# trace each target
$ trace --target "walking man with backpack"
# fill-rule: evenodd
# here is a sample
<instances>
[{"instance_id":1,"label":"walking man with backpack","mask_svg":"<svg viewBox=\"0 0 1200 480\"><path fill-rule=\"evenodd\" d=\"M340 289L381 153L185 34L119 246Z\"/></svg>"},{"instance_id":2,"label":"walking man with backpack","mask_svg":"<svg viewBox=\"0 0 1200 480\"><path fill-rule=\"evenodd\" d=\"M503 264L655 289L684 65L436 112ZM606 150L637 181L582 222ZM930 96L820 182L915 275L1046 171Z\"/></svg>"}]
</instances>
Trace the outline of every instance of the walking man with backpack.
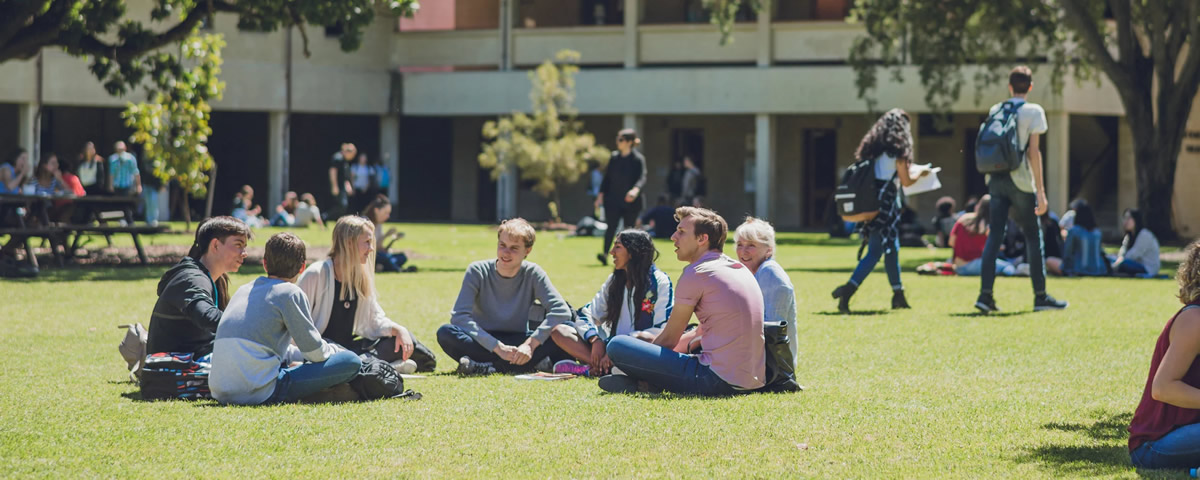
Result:
<instances>
[{"instance_id":1,"label":"walking man with backpack","mask_svg":"<svg viewBox=\"0 0 1200 480\"><path fill-rule=\"evenodd\" d=\"M975 307L985 314L999 311L993 296L996 257L1003 243L1010 213L1022 230L1026 239L1026 256L1035 297L1034 311L1065 309L1069 302L1056 300L1046 293L1046 274L1043 252L1043 237L1038 218L1048 210L1044 179L1044 167L1040 150L1040 136L1049 129L1044 110L1039 104L1027 103L1026 99L1033 86L1031 70L1026 66L1017 66L1011 71L1009 81L1010 99L997 104L990 109L988 118L981 127L976 146L976 165L978 170L985 175L991 200L989 233L982 257L981 288Z\"/></svg>"}]
</instances>

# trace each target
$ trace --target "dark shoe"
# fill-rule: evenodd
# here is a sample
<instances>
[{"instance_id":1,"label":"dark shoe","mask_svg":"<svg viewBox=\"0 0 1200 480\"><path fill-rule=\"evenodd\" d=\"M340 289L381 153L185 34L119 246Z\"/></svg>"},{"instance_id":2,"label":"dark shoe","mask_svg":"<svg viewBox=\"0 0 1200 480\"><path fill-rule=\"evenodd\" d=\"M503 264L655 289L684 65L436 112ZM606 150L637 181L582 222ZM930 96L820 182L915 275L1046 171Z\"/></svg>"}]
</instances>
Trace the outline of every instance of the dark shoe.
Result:
<instances>
[{"instance_id":1,"label":"dark shoe","mask_svg":"<svg viewBox=\"0 0 1200 480\"><path fill-rule=\"evenodd\" d=\"M891 305L891 309L911 309L910 305L907 302L903 288L898 290L894 290Z\"/></svg>"},{"instance_id":2,"label":"dark shoe","mask_svg":"<svg viewBox=\"0 0 1200 480\"><path fill-rule=\"evenodd\" d=\"M418 267L416 266L408 266L403 269L403 272L412 273L418 272Z\"/></svg>"},{"instance_id":3,"label":"dark shoe","mask_svg":"<svg viewBox=\"0 0 1200 480\"><path fill-rule=\"evenodd\" d=\"M606 255L602 253L596 255L598 256L596 257L600 262L602 265L607 266L608 264L607 255Z\"/></svg>"},{"instance_id":4,"label":"dark shoe","mask_svg":"<svg viewBox=\"0 0 1200 480\"><path fill-rule=\"evenodd\" d=\"M1057 300L1048 295L1043 295L1035 298L1034 307L1034 311L1055 310L1061 310L1067 308L1070 302Z\"/></svg>"},{"instance_id":5,"label":"dark shoe","mask_svg":"<svg viewBox=\"0 0 1200 480\"><path fill-rule=\"evenodd\" d=\"M459 359L459 365L456 371L457 374L464 376L489 375L498 373L491 362L477 362L467 356L464 356Z\"/></svg>"},{"instance_id":6,"label":"dark shoe","mask_svg":"<svg viewBox=\"0 0 1200 480\"><path fill-rule=\"evenodd\" d=\"M985 314L1001 311L996 305L993 297L989 294L980 294L974 306L982 313Z\"/></svg>"},{"instance_id":7,"label":"dark shoe","mask_svg":"<svg viewBox=\"0 0 1200 480\"><path fill-rule=\"evenodd\" d=\"M832 293L833 298L839 299L838 306L838 311L843 314L850 314L849 303L850 299L854 294L858 287L850 283L848 283L836 288Z\"/></svg>"},{"instance_id":8,"label":"dark shoe","mask_svg":"<svg viewBox=\"0 0 1200 480\"><path fill-rule=\"evenodd\" d=\"M639 392L639 382L631 377L624 375L614 375L605 375L598 380L598 386L605 391L611 393L619 393L630 394Z\"/></svg>"}]
</instances>

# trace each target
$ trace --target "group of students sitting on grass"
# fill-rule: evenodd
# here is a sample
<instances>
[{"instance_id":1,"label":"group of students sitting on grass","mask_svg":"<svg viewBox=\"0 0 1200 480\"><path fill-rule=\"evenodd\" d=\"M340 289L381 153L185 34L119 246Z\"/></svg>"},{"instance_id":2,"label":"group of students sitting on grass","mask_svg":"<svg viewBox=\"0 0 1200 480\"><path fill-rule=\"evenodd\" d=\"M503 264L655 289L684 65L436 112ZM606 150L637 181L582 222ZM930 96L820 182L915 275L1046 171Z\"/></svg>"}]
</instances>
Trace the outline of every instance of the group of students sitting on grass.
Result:
<instances>
[{"instance_id":1,"label":"group of students sitting on grass","mask_svg":"<svg viewBox=\"0 0 1200 480\"><path fill-rule=\"evenodd\" d=\"M795 339L795 292L784 270L774 260L774 229L765 221L749 217L735 232L738 260L722 254L728 228L721 216L704 208L682 207L676 213L680 223L673 238L677 259L688 264L676 285L654 263L659 255L648 233L635 229L619 233L610 252L614 269L591 302L576 310L569 306L541 267L527 260L537 239L535 229L522 218L507 220L498 227L497 258L475 262L468 267L449 322L436 331L441 349L458 361L457 372L462 375L539 371L600 376L599 386L609 392L662 391L707 395L727 395L756 390L765 386L764 321L786 322L789 337ZM231 405L293 402L354 378L362 364L359 354L368 353L392 364L399 373L434 371L437 357L381 309L375 284L376 225L364 217L347 216L337 220L328 259L306 267L305 244L292 233L279 233L267 240L263 263L266 274L230 293L229 275L241 267L252 233L245 223L231 217L215 217L199 225L191 252L163 275L148 332L147 352L187 352L212 365L209 384L214 399ZM699 325L688 328L694 314ZM790 361L795 362L794 341Z\"/></svg>"}]
</instances>

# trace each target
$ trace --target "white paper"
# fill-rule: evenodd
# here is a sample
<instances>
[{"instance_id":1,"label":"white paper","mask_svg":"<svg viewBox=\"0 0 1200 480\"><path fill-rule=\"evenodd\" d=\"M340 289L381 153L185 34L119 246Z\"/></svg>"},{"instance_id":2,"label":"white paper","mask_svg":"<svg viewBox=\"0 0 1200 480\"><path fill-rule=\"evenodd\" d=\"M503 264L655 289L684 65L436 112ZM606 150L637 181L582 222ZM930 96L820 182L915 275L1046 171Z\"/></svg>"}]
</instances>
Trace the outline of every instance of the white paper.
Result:
<instances>
[{"instance_id":1,"label":"white paper","mask_svg":"<svg viewBox=\"0 0 1200 480\"><path fill-rule=\"evenodd\" d=\"M909 196L936 190L941 189L941 184L936 174L941 171L941 167L931 167L931 164L918 165L914 164L910 164L909 171L911 176L919 175L922 171L929 170L929 174L918 178L912 186L903 187L904 194Z\"/></svg>"}]
</instances>

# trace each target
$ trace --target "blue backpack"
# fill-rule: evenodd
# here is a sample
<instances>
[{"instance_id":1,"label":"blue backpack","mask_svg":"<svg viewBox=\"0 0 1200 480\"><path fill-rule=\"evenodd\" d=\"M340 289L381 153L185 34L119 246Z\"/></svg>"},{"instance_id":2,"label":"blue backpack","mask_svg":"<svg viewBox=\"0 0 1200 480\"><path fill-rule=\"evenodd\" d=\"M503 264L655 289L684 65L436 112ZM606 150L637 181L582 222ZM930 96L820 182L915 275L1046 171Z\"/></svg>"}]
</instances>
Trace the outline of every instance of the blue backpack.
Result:
<instances>
[{"instance_id":1,"label":"blue backpack","mask_svg":"<svg viewBox=\"0 0 1200 480\"><path fill-rule=\"evenodd\" d=\"M1020 166L1025 152L1020 149L1017 124L1017 112L1026 102L1020 99L1007 101L992 115L987 118L980 126L975 148L976 169L982 174L1003 173L1011 172Z\"/></svg>"}]
</instances>

